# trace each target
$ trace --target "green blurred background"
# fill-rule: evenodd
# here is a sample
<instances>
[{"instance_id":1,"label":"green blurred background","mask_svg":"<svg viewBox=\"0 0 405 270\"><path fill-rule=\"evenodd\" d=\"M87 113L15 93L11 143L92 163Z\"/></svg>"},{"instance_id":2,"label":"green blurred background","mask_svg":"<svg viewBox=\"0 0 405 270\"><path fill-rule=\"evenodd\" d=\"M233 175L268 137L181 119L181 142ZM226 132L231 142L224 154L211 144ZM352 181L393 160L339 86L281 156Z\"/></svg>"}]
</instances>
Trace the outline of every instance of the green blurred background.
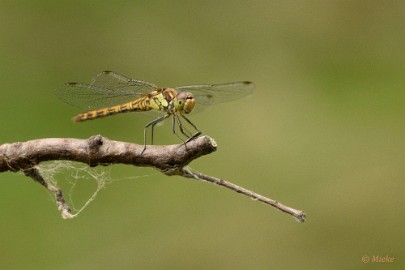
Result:
<instances>
[{"instance_id":1,"label":"green blurred background","mask_svg":"<svg viewBox=\"0 0 405 270\"><path fill-rule=\"evenodd\" d=\"M5 173L0 174L0 208L2 212L0 258L0 269L363 269L403 269L405 265L404 193L405 187L405 91L405 3L401 1L76 1L0 1L0 124L0 143L51 137L70 137L87 138L92 135L101 134L115 140L142 142L142 128L151 119L137 114L121 115L81 124L71 123L70 118L81 111L58 100L52 91L60 84L70 81L87 82L100 71L109 70L164 86L249 80L256 84L255 93L248 98L220 105L190 117L204 133L216 139L219 150L190 164L196 170L228 180L306 212L308 219L302 224L275 209L214 185L156 174L154 169L115 165L111 172L111 182L77 219L62 220L48 191L21 174ZM166 144L178 142L167 124L158 128L157 143ZM362 263L363 255L396 257L392 264ZM77 186L78 202L84 201Z\"/></svg>"}]
</instances>

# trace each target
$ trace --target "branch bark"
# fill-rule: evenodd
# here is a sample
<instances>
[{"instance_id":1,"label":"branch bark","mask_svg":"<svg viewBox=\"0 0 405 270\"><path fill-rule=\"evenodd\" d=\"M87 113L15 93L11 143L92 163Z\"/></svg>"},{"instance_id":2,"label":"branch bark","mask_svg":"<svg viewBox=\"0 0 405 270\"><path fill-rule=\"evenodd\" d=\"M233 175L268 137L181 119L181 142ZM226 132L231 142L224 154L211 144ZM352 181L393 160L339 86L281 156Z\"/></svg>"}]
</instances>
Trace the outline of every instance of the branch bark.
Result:
<instances>
[{"instance_id":1,"label":"branch bark","mask_svg":"<svg viewBox=\"0 0 405 270\"><path fill-rule=\"evenodd\" d=\"M41 162L55 160L67 160L85 163L91 166L118 164L123 164L154 167L166 175L180 175L184 177L211 182L265 203L293 216L301 222L305 221L305 212L291 208L273 200L221 179L195 172L186 167L191 161L201 156L211 153L216 150L217 146L214 140L206 136L200 137L181 145L148 145L146 149L142 154L144 146L130 143L110 140L100 135L95 135L86 140L69 138L48 138L0 145L0 172L10 171L15 172L22 171L26 175L30 177L54 194L58 208L64 218L72 218L71 210L65 201L62 191L45 180L35 166Z\"/></svg>"}]
</instances>

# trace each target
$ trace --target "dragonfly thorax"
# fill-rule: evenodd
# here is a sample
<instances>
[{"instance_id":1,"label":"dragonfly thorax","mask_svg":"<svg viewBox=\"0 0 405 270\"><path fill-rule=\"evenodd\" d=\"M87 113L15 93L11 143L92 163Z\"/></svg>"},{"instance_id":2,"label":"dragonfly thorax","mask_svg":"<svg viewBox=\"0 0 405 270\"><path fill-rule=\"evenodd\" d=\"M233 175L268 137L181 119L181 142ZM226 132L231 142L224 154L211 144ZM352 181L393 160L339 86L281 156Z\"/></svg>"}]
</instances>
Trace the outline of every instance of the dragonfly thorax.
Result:
<instances>
[{"instance_id":1,"label":"dragonfly thorax","mask_svg":"<svg viewBox=\"0 0 405 270\"><path fill-rule=\"evenodd\" d=\"M174 107L176 111L187 114L191 112L195 106L195 101L194 97L191 93L187 92L179 92L175 98L174 99Z\"/></svg>"}]
</instances>

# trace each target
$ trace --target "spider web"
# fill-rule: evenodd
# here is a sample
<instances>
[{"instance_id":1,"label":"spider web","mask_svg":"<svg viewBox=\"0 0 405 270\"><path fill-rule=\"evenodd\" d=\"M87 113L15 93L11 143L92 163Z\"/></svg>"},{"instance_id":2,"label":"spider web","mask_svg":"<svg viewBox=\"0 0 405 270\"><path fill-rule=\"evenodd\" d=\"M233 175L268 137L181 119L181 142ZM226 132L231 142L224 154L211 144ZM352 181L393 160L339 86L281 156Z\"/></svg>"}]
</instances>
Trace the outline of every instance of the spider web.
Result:
<instances>
[{"instance_id":1,"label":"spider web","mask_svg":"<svg viewBox=\"0 0 405 270\"><path fill-rule=\"evenodd\" d=\"M65 195L65 199L72 211L71 217L77 217L90 203L94 201L100 191L107 186L107 185L117 181L128 180L133 180L157 174L158 173L139 176L132 176L120 178L112 180L111 173L111 167L97 166L99 167L90 167L82 163L69 161L51 161L49 162L44 162L36 166L40 173L46 181L58 188L62 189Z\"/></svg>"}]
</instances>

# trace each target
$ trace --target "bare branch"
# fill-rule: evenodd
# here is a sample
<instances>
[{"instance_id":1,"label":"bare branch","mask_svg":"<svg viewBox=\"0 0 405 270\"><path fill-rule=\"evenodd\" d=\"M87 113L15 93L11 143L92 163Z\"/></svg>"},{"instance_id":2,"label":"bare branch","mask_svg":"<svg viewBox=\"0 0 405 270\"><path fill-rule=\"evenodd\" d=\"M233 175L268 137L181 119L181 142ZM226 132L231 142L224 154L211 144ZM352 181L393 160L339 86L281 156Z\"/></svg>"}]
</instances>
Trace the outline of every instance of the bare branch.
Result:
<instances>
[{"instance_id":1,"label":"bare branch","mask_svg":"<svg viewBox=\"0 0 405 270\"><path fill-rule=\"evenodd\" d=\"M186 167L182 169L182 176L208 182L219 185L237 192L247 196L254 200L257 200L274 207L278 209L295 217L299 221L304 223L306 216L304 212L284 205L279 202L263 196L252 191L246 189L237 185L221 179L214 177L202 174L197 172L191 171L191 169Z\"/></svg>"},{"instance_id":2,"label":"bare branch","mask_svg":"<svg viewBox=\"0 0 405 270\"><path fill-rule=\"evenodd\" d=\"M154 167L168 175L177 174L180 169L198 157L208 154L216 150L216 142L207 136L200 137L185 144L177 145L167 145L163 146L153 145L147 146L146 150L142 153L144 146L135 144L110 140L99 135L95 135L86 140L82 139L62 138L52 138L32 140L31 141L0 145L0 172L9 170L14 171L24 170L32 167L44 161L55 160L68 160L86 163L90 166L117 164L125 164L139 166L147 166Z\"/></svg>"},{"instance_id":3,"label":"bare branch","mask_svg":"<svg viewBox=\"0 0 405 270\"><path fill-rule=\"evenodd\" d=\"M74 217L64 199L62 190L46 181L40 174L35 166L41 162L53 160L65 160L81 162L92 166L118 164L123 164L154 167L167 175L180 175L184 177L211 182L265 203L293 216L301 222L305 221L305 213L299 210L293 209L278 202L221 179L195 172L186 167L192 160L215 151L217 146L214 140L206 136L200 137L181 145L167 145L161 146L149 145L143 153L144 146L130 143L110 140L99 135L95 135L86 140L69 138L55 138L41 139L0 145L0 172L11 171L16 172L20 170L54 194L58 208L64 218L70 218Z\"/></svg>"}]
</instances>

